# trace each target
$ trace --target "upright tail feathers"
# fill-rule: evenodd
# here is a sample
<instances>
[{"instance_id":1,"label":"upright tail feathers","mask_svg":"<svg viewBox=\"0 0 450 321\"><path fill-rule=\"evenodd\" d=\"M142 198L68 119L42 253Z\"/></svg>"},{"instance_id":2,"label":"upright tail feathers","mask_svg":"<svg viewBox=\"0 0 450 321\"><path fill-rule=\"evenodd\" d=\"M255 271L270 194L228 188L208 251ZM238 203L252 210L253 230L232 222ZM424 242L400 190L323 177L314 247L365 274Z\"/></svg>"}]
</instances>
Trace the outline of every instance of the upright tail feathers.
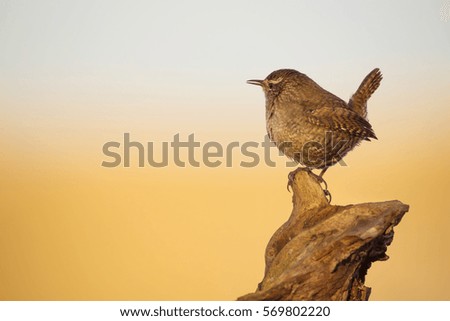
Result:
<instances>
[{"instance_id":1,"label":"upright tail feathers","mask_svg":"<svg viewBox=\"0 0 450 321\"><path fill-rule=\"evenodd\" d=\"M357 90L353 95L350 100L348 104L350 109L356 112L357 114L366 119L367 117L367 101L376 90L379 86L382 79L382 74L379 68L375 68L366 76Z\"/></svg>"}]
</instances>

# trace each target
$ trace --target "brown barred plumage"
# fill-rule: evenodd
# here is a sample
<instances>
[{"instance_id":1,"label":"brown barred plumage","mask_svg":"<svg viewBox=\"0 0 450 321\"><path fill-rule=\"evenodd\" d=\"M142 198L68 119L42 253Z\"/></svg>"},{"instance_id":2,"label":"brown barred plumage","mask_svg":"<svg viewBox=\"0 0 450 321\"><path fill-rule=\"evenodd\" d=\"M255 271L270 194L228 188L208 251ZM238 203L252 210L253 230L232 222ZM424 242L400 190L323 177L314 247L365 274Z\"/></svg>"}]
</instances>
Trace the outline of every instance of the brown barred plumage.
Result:
<instances>
[{"instance_id":1,"label":"brown barred plumage","mask_svg":"<svg viewBox=\"0 0 450 321\"><path fill-rule=\"evenodd\" d=\"M377 68L367 75L351 99L348 104L338 97L325 90L306 75L291 69L283 69L272 72L263 80L249 80L248 83L261 86L266 96L266 126L270 138L285 155L310 169L314 168L325 169L339 161L350 151L363 140L369 140L376 137L371 125L367 120L367 101L378 87L382 78L381 71Z\"/></svg>"}]
</instances>

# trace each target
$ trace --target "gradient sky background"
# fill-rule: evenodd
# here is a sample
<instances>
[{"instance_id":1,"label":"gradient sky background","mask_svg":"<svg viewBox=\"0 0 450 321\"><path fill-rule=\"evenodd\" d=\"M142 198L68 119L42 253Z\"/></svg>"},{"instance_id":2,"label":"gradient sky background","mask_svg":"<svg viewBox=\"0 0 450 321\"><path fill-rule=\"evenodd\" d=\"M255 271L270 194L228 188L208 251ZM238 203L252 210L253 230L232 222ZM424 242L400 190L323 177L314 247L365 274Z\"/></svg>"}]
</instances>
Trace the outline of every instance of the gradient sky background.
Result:
<instances>
[{"instance_id":1,"label":"gradient sky background","mask_svg":"<svg viewBox=\"0 0 450 321\"><path fill-rule=\"evenodd\" d=\"M168 141L178 132L184 140L192 132L200 142L262 141L265 134L264 98L260 89L245 84L246 79L263 78L274 69L293 68L306 73L323 87L347 100L370 70L380 67L385 80L369 102L369 116L379 140L363 144L345 158L348 167L334 166L326 175L335 205L397 199L412 206L396 230L388 261L373 264L365 284L373 288L371 300L450 300L450 218L449 191L450 23L441 18L446 1L220 1L0 1L0 266L0 299L79 300L230 300L254 290L264 274L264 249L272 233L290 216L291 196L285 189L288 170L285 166L246 168L169 167L165 168L102 168L102 145L108 141L122 141L125 131L142 143Z\"/></svg>"}]
</instances>

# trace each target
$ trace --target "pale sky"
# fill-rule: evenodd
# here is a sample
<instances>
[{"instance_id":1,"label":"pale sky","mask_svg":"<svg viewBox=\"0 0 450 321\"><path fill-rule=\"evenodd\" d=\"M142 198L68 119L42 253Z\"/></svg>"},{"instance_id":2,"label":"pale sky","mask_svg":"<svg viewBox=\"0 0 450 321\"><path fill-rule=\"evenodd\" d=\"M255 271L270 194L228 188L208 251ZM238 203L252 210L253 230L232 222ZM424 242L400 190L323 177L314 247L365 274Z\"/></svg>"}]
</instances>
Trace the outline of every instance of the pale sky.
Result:
<instances>
[{"instance_id":1,"label":"pale sky","mask_svg":"<svg viewBox=\"0 0 450 321\"><path fill-rule=\"evenodd\" d=\"M244 83L247 78L262 78L275 69L287 67L297 69L309 75L324 87L346 99L350 96L364 76L374 67L380 67L385 75L385 82L391 81L396 87L391 94L415 90L414 86L435 88L450 82L450 23L442 20L439 13L444 1L243 1L47 1L0 1L0 84L3 89L0 95L2 117L9 122L22 121L36 124L45 119L56 119L74 124L73 120L81 120L85 123L101 121L107 108L109 122L136 121L148 116L156 117L155 127L172 120L179 128L192 115L201 114L202 121L192 123L197 128L216 118L231 117L240 112L247 117L259 112L254 103L262 104L262 96ZM407 87L405 80L413 80ZM184 122L176 122L179 116Z\"/></svg>"}]
</instances>

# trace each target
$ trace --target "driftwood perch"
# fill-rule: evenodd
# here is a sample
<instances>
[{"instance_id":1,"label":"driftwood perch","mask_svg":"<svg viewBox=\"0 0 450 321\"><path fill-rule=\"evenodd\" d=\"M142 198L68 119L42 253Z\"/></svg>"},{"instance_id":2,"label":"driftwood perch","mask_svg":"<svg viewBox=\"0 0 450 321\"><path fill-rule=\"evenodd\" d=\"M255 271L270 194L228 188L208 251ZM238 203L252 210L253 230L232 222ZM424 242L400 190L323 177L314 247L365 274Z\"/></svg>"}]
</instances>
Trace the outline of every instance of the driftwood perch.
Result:
<instances>
[{"instance_id":1,"label":"driftwood perch","mask_svg":"<svg viewBox=\"0 0 450 321\"><path fill-rule=\"evenodd\" d=\"M371 288L364 286L365 275L373 262L387 260L386 250L392 241L394 234L393 227L397 225L410 207L398 201L391 201L342 206L329 205L320 184L308 171L300 171L296 174L293 184L293 209L289 220L276 231L267 245L265 257L266 263L265 275L256 292L242 296L237 300L368 300Z\"/></svg>"}]
</instances>

